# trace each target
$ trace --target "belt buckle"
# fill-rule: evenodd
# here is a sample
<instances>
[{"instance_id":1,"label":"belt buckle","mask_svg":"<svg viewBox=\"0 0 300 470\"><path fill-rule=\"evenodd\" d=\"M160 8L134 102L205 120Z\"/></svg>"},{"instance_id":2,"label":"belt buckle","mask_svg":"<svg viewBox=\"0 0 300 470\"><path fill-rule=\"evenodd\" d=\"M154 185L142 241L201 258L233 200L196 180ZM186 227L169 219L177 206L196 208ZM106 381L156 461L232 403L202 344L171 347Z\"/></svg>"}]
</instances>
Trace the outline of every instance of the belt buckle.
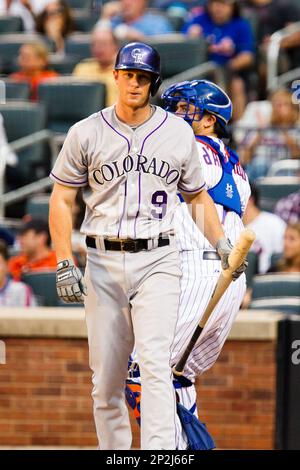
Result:
<instances>
[{"instance_id":1,"label":"belt buckle","mask_svg":"<svg viewBox=\"0 0 300 470\"><path fill-rule=\"evenodd\" d=\"M138 244L137 240L121 240L120 242L121 248L121 252L130 252L132 253L137 252Z\"/></svg>"}]
</instances>

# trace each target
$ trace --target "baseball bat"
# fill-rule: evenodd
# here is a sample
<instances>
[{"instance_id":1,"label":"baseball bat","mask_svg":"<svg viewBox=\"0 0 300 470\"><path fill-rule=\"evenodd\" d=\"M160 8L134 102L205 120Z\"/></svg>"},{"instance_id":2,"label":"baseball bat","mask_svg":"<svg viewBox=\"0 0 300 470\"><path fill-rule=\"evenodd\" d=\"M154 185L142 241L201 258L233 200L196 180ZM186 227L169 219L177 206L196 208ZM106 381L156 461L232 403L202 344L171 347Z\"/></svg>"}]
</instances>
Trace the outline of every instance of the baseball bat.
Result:
<instances>
[{"instance_id":1,"label":"baseball bat","mask_svg":"<svg viewBox=\"0 0 300 470\"><path fill-rule=\"evenodd\" d=\"M228 259L229 266L226 270L222 270L208 304L202 317L194 332L190 341L176 365L173 368L173 374L179 376L183 375L183 371L188 358L191 352L202 332L209 318L215 307L232 281L232 273L238 268L239 268L245 259L250 248L255 238L255 233L251 230L248 229L242 232L231 252Z\"/></svg>"}]
</instances>

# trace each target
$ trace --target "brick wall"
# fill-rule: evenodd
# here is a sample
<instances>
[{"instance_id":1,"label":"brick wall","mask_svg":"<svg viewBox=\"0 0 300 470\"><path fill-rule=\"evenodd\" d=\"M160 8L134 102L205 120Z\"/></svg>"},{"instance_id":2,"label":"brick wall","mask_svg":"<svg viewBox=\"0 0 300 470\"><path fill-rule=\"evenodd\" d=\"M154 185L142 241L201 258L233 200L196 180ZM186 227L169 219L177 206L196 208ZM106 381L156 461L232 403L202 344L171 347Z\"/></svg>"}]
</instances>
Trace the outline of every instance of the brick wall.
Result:
<instances>
[{"instance_id":1,"label":"brick wall","mask_svg":"<svg viewBox=\"0 0 300 470\"><path fill-rule=\"evenodd\" d=\"M50 339L2 338L6 342L7 358L7 365L0 365L0 445L96 446L95 432L92 414L91 385L91 373L88 366L88 353L86 340L70 339ZM274 444L275 422L275 343L271 341L228 341L216 365L202 377L197 385L198 391L200 416L214 437L219 448L248 449L272 449ZM134 423L134 447L138 447L137 427Z\"/></svg>"}]
</instances>

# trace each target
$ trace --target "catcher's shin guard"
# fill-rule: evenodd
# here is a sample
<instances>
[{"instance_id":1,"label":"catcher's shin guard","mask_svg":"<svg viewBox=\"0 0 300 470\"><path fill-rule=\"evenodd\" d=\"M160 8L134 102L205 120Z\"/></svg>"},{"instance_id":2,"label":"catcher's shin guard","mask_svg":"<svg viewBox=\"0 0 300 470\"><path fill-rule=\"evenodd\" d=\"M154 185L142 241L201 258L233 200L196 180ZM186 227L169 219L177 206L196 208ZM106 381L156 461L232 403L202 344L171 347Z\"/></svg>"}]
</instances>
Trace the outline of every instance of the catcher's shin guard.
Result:
<instances>
[{"instance_id":1,"label":"catcher's shin guard","mask_svg":"<svg viewBox=\"0 0 300 470\"><path fill-rule=\"evenodd\" d=\"M125 394L126 400L128 404L133 411L135 419L140 427L140 412L141 390L141 384L128 379L126 381Z\"/></svg>"}]
</instances>

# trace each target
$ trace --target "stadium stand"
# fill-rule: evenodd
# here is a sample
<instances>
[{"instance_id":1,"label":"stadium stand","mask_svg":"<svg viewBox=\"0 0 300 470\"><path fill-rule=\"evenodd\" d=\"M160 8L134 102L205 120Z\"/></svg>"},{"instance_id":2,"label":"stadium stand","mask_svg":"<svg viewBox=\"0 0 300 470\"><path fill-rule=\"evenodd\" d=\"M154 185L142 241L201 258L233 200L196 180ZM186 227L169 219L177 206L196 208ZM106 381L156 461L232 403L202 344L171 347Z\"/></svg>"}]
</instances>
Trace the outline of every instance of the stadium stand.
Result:
<instances>
[{"instance_id":1,"label":"stadium stand","mask_svg":"<svg viewBox=\"0 0 300 470\"><path fill-rule=\"evenodd\" d=\"M12 80L8 78L2 78L1 80L3 84L4 82L5 88L5 99L8 100L29 100L30 90L29 84L26 82L17 82Z\"/></svg>"},{"instance_id":2,"label":"stadium stand","mask_svg":"<svg viewBox=\"0 0 300 470\"><path fill-rule=\"evenodd\" d=\"M16 59L21 45L25 43L29 43L35 41L42 41L47 44L47 46L50 51L53 50L53 43L42 36L35 33L31 34L31 33L13 33L9 34L4 34L0 35L0 74L8 74L13 72L17 69Z\"/></svg>"},{"instance_id":3,"label":"stadium stand","mask_svg":"<svg viewBox=\"0 0 300 470\"><path fill-rule=\"evenodd\" d=\"M3 116L5 128L8 140L11 143L23 137L28 136L44 129L46 124L46 114L44 106L40 103L32 103L24 101L10 101L5 104L0 104L0 112ZM49 167L49 162L46 161L46 155L44 145L40 143L36 143L31 145L27 148L18 152L19 162L18 167L24 184L34 181L45 175Z\"/></svg>"},{"instance_id":4,"label":"stadium stand","mask_svg":"<svg viewBox=\"0 0 300 470\"><path fill-rule=\"evenodd\" d=\"M273 176L297 176L298 173L299 175L300 169L300 160L298 159L287 159L285 160L280 160L272 164L267 175L268 176L272 177Z\"/></svg>"},{"instance_id":5,"label":"stadium stand","mask_svg":"<svg viewBox=\"0 0 300 470\"><path fill-rule=\"evenodd\" d=\"M0 17L0 34L13 33L22 31L23 27L21 18L17 16L4 16Z\"/></svg>"},{"instance_id":6,"label":"stadium stand","mask_svg":"<svg viewBox=\"0 0 300 470\"><path fill-rule=\"evenodd\" d=\"M26 214L32 217L33 218L37 218L41 219L48 220L49 212L49 200L50 196L45 194L38 194L32 196L28 198L26 205Z\"/></svg>"},{"instance_id":7,"label":"stadium stand","mask_svg":"<svg viewBox=\"0 0 300 470\"><path fill-rule=\"evenodd\" d=\"M78 81L71 77L65 77L57 79L47 83L42 83L39 87L39 97L41 102L45 104L47 111L47 128L52 131L58 133L67 133L68 129L77 121L87 117L91 114L105 107L105 96L106 90L104 85L98 82L92 82Z\"/></svg>"},{"instance_id":8,"label":"stadium stand","mask_svg":"<svg viewBox=\"0 0 300 470\"><path fill-rule=\"evenodd\" d=\"M255 276L252 281L252 300L269 298L272 299L279 297L279 298L287 296L290 297L298 297L300 293L300 275L296 273L280 273L276 274L269 274L265 275Z\"/></svg>"},{"instance_id":9,"label":"stadium stand","mask_svg":"<svg viewBox=\"0 0 300 470\"><path fill-rule=\"evenodd\" d=\"M268 310L280 312L287 314L295 314L300 315L300 296L291 298L287 297L280 297L273 299L261 299L253 300L250 304L250 309L261 310Z\"/></svg>"},{"instance_id":10,"label":"stadium stand","mask_svg":"<svg viewBox=\"0 0 300 470\"><path fill-rule=\"evenodd\" d=\"M283 197L288 195L298 190L300 181L299 177L287 176L286 177L280 176L275 176L273 177L267 177L263 178L256 183L258 187L260 195L260 205L262 210L270 211L272 212L277 201Z\"/></svg>"},{"instance_id":11,"label":"stadium stand","mask_svg":"<svg viewBox=\"0 0 300 470\"><path fill-rule=\"evenodd\" d=\"M31 273L27 273L22 276L22 282L23 282L31 287L33 291L39 305L56 307L60 306L67 306L61 301L60 301L57 295L56 288L55 277L56 279L56 271L43 271L41 272Z\"/></svg>"},{"instance_id":12,"label":"stadium stand","mask_svg":"<svg viewBox=\"0 0 300 470\"><path fill-rule=\"evenodd\" d=\"M83 59L90 57L91 53L90 49L91 35L82 33L75 33L71 35L66 39L65 54L73 56L77 58L78 62Z\"/></svg>"}]
</instances>

